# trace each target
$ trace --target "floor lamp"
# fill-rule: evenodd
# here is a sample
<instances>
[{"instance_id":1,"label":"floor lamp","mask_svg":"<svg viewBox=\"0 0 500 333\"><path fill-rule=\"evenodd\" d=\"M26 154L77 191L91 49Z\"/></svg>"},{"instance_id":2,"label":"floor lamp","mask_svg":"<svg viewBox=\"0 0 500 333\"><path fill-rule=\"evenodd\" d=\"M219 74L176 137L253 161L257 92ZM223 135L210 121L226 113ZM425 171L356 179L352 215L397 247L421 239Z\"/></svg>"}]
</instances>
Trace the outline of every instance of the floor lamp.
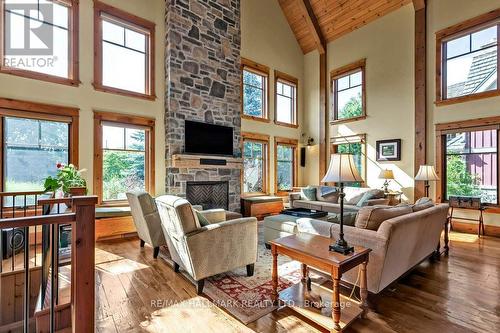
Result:
<instances>
[{"instance_id":1,"label":"floor lamp","mask_svg":"<svg viewBox=\"0 0 500 333\"><path fill-rule=\"evenodd\" d=\"M344 200L345 196L344 189L344 183L361 182L363 181L354 163L353 155L349 154L332 154L329 167L326 174L321 182L334 182L339 184L340 222L340 229L339 238L335 244L330 245L329 250L345 254L347 254L354 251L354 248L348 245L344 238L343 228L344 218Z\"/></svg>"},{"instance_id":2,"label":"floor lamp","mask_svg":"<svg viewBox=\"0 0 500 333\"><path fill-rule=\"evenodd\" d=\"M430 165L421 165L417 174L415 178L415 180L420 181L425 181L425 196L429 198L429 190L430 186L429 182L432 181L438 181L439 179L438 175L436 173L434 166Z\"/></svg>"}]
</instances>

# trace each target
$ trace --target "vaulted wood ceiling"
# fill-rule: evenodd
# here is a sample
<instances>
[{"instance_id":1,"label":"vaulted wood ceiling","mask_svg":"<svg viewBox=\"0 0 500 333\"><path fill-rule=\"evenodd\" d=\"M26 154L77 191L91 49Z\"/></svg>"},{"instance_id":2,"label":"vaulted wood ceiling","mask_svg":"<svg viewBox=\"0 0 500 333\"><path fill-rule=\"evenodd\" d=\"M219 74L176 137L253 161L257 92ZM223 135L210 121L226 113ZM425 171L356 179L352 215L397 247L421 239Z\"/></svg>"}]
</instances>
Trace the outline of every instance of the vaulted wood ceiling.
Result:
<instances>
[{"instance_id":1,"label":"vaulted wood ceiling","mask_svg":"<svg viewBox=\"0 0 500 333\"><path fill-rule=\"evenodd\" d=\"M348 33L365 25L370 22L412 2L412 0L278 0L291 28L295 35L304 53L317 49L322 53L324 48L324 42L330 42Z\"/></svg>"}]
</instances>

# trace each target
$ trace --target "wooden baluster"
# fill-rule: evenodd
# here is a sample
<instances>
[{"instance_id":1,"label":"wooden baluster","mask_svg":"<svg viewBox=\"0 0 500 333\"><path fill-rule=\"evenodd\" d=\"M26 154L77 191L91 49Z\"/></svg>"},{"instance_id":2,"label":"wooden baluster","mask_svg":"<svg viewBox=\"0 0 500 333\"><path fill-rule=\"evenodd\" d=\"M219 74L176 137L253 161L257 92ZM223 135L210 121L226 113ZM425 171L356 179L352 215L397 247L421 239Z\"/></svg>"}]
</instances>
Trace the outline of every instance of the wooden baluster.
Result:
<instances>
[{"instance_id":1,"label":"wooden baluster","mask_svg":"<svg viewBox=\"0 0 500 333\"><path fill-rule=\"evenodd\" d=\"M30 302L30 282L29 251L29 227L24 227L24 233L25 237L24 250L24 297L23 309L24 313L23 332L28 333L29 331L29 320L30 312L29 314Z\"/></svg>"},{"instance_id":2,"label":"wooden baluster","mask_svg":"<svg viewBox=\"0 0 500 333\"><path fill-rule=\"evenodd\" d=\"M72 263L71 268L73 304L72 309L72 332L75 333L83 332L90 333L94 332L95 318L94 308L95 304L95 273L94 269L95 261L95 207L97 200L97 196L86 196L84 197L74 197L72 203L75 208L76 214L76 222L72 228ZM79 269L77 275L75 269Z\"/></svg>"}]
</instances>

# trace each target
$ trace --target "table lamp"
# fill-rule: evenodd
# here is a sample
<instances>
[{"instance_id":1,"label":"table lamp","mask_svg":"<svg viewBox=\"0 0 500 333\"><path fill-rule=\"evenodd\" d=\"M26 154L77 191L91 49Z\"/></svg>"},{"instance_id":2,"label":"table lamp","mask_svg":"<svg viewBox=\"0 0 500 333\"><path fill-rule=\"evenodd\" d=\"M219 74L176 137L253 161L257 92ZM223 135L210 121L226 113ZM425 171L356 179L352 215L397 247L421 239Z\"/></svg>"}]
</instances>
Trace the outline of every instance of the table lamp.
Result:
<instances>
[{"instance_id":1,"label":"table lamp","mask_svg":"<svg viewBox=\"0 0 500 333\"><path fill-rule=\"evenodd\" d=\"M378 178L381 179L385 179L384 184L384 192L388 194L388 190L389 180L393 180L394 179L394 175L392 170L387 170L387 169L385 170L381 170L381 171Z\"/></svg>"},{"instance_id":2,"label":"table lamp","mask_svg":"<svg viewBox=\"0 0 500 333\"><path fill-rule=\"evenodd\" d=\"M415 180L420 181L425 181L425 193L426 197L429 197L429 190L430 186L429 182L432 181L438 181L439 179L438 175L436 173L434 166L430 165L421 165L417 174L415 177Z\"/></svg>"},{"instance_id":3,"label":"table lamp","mask_svg":"<svg viewBox=\"0 0 500 333\"><path fill-rule=\"evenodd\" d=\"M329 246L330 251L338 252L343 254L347 254L354 251L354 248L348 245L344 238L343 228L344 218L344 200L345 196L344 189L344 183L361 182L363 181L355 165L352 154L332 154L328 170L321 182L332 182L339 183L340 222L340 229L339 238L335 244Z\"/></svg>"}]
</instances>

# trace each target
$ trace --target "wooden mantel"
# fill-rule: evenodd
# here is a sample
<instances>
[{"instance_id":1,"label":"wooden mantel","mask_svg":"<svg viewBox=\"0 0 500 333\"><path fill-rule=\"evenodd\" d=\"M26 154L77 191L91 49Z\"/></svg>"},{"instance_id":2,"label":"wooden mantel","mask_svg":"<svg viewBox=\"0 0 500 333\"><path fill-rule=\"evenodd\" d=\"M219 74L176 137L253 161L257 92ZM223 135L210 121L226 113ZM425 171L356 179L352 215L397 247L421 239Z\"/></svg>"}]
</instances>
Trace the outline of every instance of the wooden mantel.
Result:
<instances>
[{"instance_id":1,"label":"wooden mantel","mask_svg":"<svg viewBox=\"0 0 500 333\"><path fill-rule=\"evenodd\" d=\"M243 169L243 159L235 157L227 157L221 156L221 157L210 155L202 155L180 154L173 154L172 157L172 167L177 168L188 168L211 169L215 168L222 169ZM226 165L220 165L216 164L216 161L225 161ZM206 160L205 164L203 160Z\"/></svg>"}]
</instances>

